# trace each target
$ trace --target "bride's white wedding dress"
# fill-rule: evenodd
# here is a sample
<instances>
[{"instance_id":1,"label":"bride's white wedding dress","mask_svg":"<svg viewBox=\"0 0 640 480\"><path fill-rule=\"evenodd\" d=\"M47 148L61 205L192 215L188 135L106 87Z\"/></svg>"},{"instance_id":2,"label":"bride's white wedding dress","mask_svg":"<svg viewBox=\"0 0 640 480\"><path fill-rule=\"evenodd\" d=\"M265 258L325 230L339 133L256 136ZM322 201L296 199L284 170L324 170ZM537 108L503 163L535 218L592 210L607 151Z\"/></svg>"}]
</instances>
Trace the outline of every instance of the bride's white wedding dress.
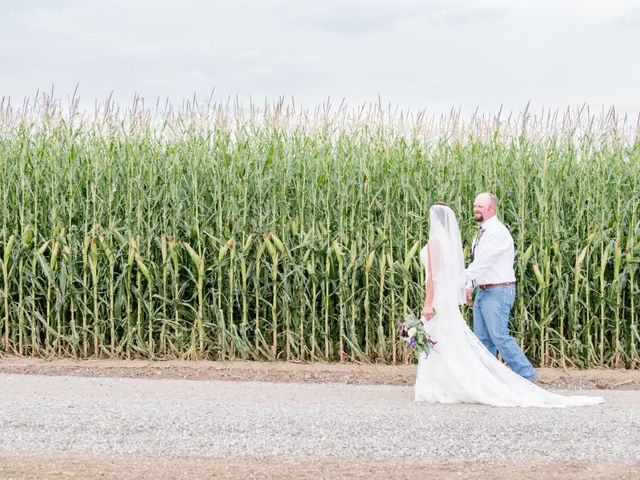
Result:
<instances>
[{"instance_id":1,"label":"bride's white wedding dress","mask_svg":"<svg viewBox=\"0 0 640 480\"><path fill-rule=\"evenodd\" d=\"M418 363L415 390L415 401L447 403L476 403L507 407L559 407L593 405L604 402L603 397L579 396L565 396L547 391L516 374L489 352L468 327L460 311L459 305L463 300L464 286L454 280L460 272L462 257L460 237L455 217L450 209L446 208L446 225L434 225L438 221L432 213L430 244L434 291L433 305L436 315L429 321L422 320L426 331L436 343L427 358L423 353ZM428 247L423 247L420 256L428 276L429 268Z\"/></svg>"}]
</instances>

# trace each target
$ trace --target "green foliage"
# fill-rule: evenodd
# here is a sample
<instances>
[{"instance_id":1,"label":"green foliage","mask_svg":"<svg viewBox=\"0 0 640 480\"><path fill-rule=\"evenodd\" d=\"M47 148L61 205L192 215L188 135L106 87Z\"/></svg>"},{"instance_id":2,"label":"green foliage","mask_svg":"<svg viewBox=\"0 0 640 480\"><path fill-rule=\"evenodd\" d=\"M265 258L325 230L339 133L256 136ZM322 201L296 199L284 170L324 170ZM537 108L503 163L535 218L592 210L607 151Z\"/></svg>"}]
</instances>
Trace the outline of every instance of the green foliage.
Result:
<instances>
[{"instance_id":1,"label":"green foliage","mask_svg":"<svg viewBox=\"0 0 640 480\"><path fill-rule=\"evenodd\" d=\"M511 329L535 364L638 367L639 225L640 144L620 135L615 118L580 133L570 124L540 132L543 121L502 128L497 120L460 125L455 116L440 125L416 118L411 126L385 122L376 110L363 120L340 110L335 116L319 114L312 122L269 108L262 118L242 116L244 110L187 107L181 113L105 112L103 120L82 121L81 117L51 113L45 105L22 117L6 107L0 113L0 163L2 211L0 241L3 276L0 315L3 351L36 356L323 360L410 362L397 337L396 320L419 310L423 298L422 275L418 253L428 231L428 209L433 201L447 201L458 214L467 253L474 229L470 207L477 192L494 191L502 201L500 215L516 239L518 292Z\"/></svg>"}]
</instances>

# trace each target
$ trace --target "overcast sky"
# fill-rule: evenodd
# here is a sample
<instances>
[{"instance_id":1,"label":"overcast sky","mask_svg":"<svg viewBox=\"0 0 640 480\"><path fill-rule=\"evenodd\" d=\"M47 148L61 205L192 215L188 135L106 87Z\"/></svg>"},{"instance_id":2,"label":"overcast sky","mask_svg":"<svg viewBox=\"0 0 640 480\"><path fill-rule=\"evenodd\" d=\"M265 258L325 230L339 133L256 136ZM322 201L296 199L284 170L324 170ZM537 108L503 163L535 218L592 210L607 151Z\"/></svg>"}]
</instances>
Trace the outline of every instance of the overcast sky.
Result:
<instances>
[{"instance_id":1,"label":"overcast sky","mask_svg":"<svg viewBox=\"0 0 640 480\"><path fill-rule=\"evenodd\" d=\"M506 110L521 111L529 100L534 108L562 108L587 103L595 110L610 106L637 115L640 110L640 2L629 0L586 1L326 0L237 0L233 1L163 0L1 0L0 5L0 96L11 97L13 104L55 85L55 96L65 98L78 86L84 104L105 100L110 93L122 104L130 103L136 92L149 103L168 98L176 104L195 93L199 97L225 98L230 95L259 100L293 97L298 105L314 106L330 97L336 103L345 98L350 106L380 100L409 109L442 114L455 107L469 113L477 107L484 112L496 112L502 104Z\"/></svg>"}]
</instances>

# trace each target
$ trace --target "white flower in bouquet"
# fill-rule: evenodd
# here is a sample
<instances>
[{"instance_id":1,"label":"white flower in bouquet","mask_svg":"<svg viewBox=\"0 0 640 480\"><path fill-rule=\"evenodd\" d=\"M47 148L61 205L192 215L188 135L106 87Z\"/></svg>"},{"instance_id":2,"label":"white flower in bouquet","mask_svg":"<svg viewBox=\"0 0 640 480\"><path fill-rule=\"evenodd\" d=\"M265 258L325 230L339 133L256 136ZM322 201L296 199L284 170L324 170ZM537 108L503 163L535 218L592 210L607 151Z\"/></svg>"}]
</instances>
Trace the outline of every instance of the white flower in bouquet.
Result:
<instances>
[{"instance_id":1,"label":"white flower in bouquet","mask_svg":"<svg viewBox=\"0 0 640 480\"><path fill-rule=\"evenodd\" d=\"M407 314L403 323L398 320L396 320L400 333L400 339L404 341L407 345L408 350L412 351L417 358L422 355L426 357L437 343L427 334L424 328L426 320L421 317L420 321L412 314Z\"/></svg>"}]
</instances>

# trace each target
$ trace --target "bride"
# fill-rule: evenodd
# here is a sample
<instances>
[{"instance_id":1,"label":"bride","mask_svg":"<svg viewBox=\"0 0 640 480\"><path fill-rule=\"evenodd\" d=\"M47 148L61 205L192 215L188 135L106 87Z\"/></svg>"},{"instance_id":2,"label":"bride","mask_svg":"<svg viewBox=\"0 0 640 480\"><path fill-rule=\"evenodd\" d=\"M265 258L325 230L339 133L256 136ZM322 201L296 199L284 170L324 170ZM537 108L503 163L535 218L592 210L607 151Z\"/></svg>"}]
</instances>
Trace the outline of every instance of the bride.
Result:
<instances>
[{"instance_id":1,"label":"bride","mask_svg":"<svg viewBox=\"0 0 640 480\"><path fill-rule=\"evenodd\" d=\"M418 364L415 391L415 401L447 403L478 403L497 406L542 407L562 407L600 404L605 400L601 397L579 396L565 396L549 392L528 381L512 371L487 350L468 327L461 314L459 305L465 303L464 264L460 232L455 215L448 206L437 204L430 208L430 231L428 244L419 253L425 267L426 285L425 306L436 313L430 321L422 319L426 333L437 342L428 355L421 354Z\"/></svg>"}]
</instances>

